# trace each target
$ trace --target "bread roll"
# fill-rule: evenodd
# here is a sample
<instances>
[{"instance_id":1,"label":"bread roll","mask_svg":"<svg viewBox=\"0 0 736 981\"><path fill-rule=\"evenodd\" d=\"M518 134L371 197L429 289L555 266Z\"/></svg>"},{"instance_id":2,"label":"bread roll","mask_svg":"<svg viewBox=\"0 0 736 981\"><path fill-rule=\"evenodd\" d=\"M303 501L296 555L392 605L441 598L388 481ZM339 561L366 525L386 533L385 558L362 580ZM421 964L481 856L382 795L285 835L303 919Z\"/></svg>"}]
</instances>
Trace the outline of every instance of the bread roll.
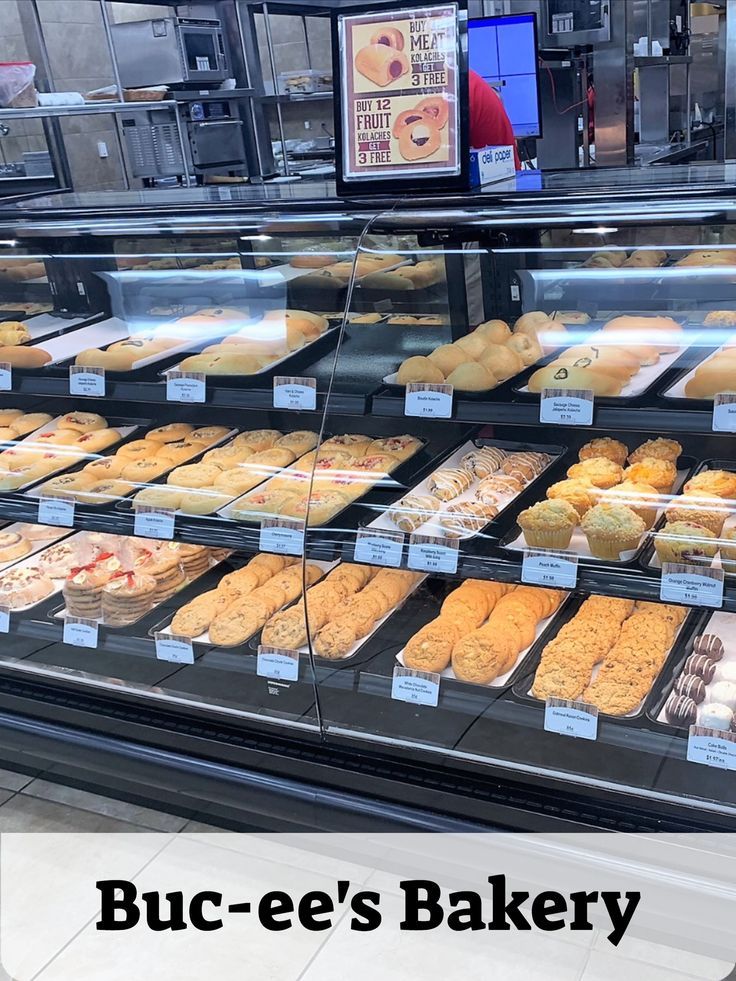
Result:
<instances>
[{"instance_id":1,"label":"bread roll","mask_svg":"<svg viewBox=\"0 0 736 981\"><path fill-rule=\"evenodd\" d=\"M514 325L514 333L521 332L527 332L530 328L534 328L539 325L544 323L549 319L549 315L541 311L531 311L524 314L518 319Z\"/></svg>"},{"instance_id":2,"label":"bread roll","mask_svg":"<svg viewBox=\"0 0 736 981\"><path fill-rule=\"evenodd\" d=\"M51 355L41 348L35 347L20 347L12 346L10 347L0 347L0 362L8 363L15 367L24 368L35 368L43 366L51 361Z\"/></svg>"},{"instance_id":3,"label":"bread roll","mask_svg":"<svg viewBox=\"0 0 736 981\"><path fill-rule=\"evenodd\" d=\"M639 370L639 361L620 348L614 348L590 346L578 346L562 353L555 359L555 363L590 368L619 379L625 385Z\"/></svg>"},{"instance_id":4,"label":"bread roll","mask_svg":"<svg viewBox=\"0 0 736 981\"><path fill-rule=\"evenodd\" d=\"M404 385L412 382L429 383L441 383L445 381L445 377L440 368L427 357L415 356L407 359L400 365L397 375L397 384Z\"/></svg>"},{"instance_id":5,"label":"bread roll","mask_svg":"<svg viewBox=\"0 0 736 981\"><path fill-rule=\"evenodd\" d=\"M334 255L330 255L315 253L307 253L292 257L289 264L295 268L320 268L332 265L335 261Z\"/></svg>"},{"instance_id":6,"label":"bread roll","mask_svg":"<svg viewBox=\"0 0 736 981\"><path fill-rule=\"evenodd\" d=\"M500 381L504 381L520 372L524 366L522 359L516 351L507 346L499 344L488 344L478 361Z\"/></svg>"},{"instance_id":7,"label":"bread roll","mask_svg":"<svg viewBox=\"0 0 736 981\"><path fill-rule=\"evenodd\" d=\"M453 344L447 344L439 347L432 352L429 356L429 360L436 364L446 377L461 364L467 361L467 352L457 345Z\"/></svg>"},{"instance_id":8,"label":"bread roll","mask_svg":"<svg viewBox=\"0 0 736 981\"><path fill-rule=\"evenodd\" d=\"M683 329L677 322L667 317L621 316L608 321L601 330L609 332L614 336L619 335L619 340L623 343L627 334L633 333L631 339L633 343L641 341L645 346L653 346L661 353L669 353L678 351L681 345Z\"/></svg>"},{"instance_id":9,"label":"bread roll","mask_svg":"<svg viewBox=\"0 0 736 981\"><path fill-rule=\"evenodd\" d=\"M485 338L487 344L500 345L506 343L511 336L511 331L507 323L498 319L492 319L478 325L475 329L474 333L478 334Z\"/></svg>"},{"instance_id":10,"label":"bread roll","mask_svg":"<svg viewBox=\"0 0 736 981\"><path fill-rule=\"evenodd\" d=\"M239 352L236 348L228 349L223 347L221 353L213 353L196 355L186 358L180 363L179 368L184 371L201 372L207 375L251 375L261 370L262 361L253 355Z\"/></svg>"},{"instance_id":11,"label":"bread roll","mask_svg":"<svg viewBox=\"0 0 736 981\"><path fill-rule=\"evenodd\" d=\"M398 272L379 272L371 273L363 278L361 286L365 288L379 290L385 292L405 291L415 289L413 281L407 277L398 275Z\"/></svg>"},{"instance_id":12,"label":"bread roll","mask_svg":"<svg viewBox=\"0 0 736 981\"><path fill-rule=\"evenodd\" d=\"M529 366L533 364L542 357L543 352L539 343L534 336L521 333L514 333L507 343L507 347L516 352L522 360L525 366Z\"/></svg>"},{"instance_id":13,"label":"bread roll","mask_svg":"<svg viewBox=\"0 0 736 981\"><path fill-rule=\"evenodd\" d=\"M697 369L693 377L686 383L685 392L687 398L712 399L716 394L736 392L736 360L728 359L723 359L717 356L711 359Z\"/></svg>"},{"instance_id":14,"label":"bread roll","mask_svg":"<svg viewBox=\"0 0 736 981\"><path fill-rule=\"evenodd\" d=\"M447 382L459 391L484 391L494 388L497 384L495 376L482 365L472 360L459 365L447 378Z\"/></svg>"},{"instance_id":15,"label":"bread roll","mask_svg":"<svg viewBox=\"0 0 736 981\"><path fill-rule=\"evenodd\" d=\"M384 44L369 44L360 49L355 56L355 68L363 76L382 88L397 80L410 71L410 63L408 58L403 52Z\"/></svg>"},{"instance_id":16,"label":"bread roll","mask_svg":"<svg viewBox=\"0 0 736 981\"><path fill-rule=\"evenodd\" d=\"M475 333L470 333L458 339L455 343L455 345L465 351L467 356L465 360L475 360L480 357L485 349L487 342L482 336Z\"/></svg>"},{"instance_id":17,"label":"bread roll","mask_svg":"<svg viewBox=\"0 0 736 981\"><path fill-rule=\"evenodd\" d=\"M543 389L548 388L591 390L598 396L615 396L620 394L622 388L620 381L607 375L582 367L571 367L553 363L534 372L528 381L528 387L531 392L541 393Z\"/></svg>"}]
</instances>

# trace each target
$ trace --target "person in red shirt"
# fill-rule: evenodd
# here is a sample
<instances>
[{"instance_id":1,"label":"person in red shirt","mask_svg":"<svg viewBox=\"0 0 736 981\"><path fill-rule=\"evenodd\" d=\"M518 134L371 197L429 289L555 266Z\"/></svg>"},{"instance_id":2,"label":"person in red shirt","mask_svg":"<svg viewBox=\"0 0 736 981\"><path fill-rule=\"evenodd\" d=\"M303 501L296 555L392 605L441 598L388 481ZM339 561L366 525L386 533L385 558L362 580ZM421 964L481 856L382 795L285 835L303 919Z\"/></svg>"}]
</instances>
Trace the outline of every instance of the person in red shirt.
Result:
<instances>
[{"instance_id":1,"label":"person in red shirt","mask_svg":"<svg viewBox=\"0 0 736 981\"><path fill-rule=\"evenodd\" d=\"M522 170L511 123L500 98L490 85L476 72L469 69L469 110L470 146L476 150L489 146L514 146L515 170Z\"/></svg>"}]
</instances>

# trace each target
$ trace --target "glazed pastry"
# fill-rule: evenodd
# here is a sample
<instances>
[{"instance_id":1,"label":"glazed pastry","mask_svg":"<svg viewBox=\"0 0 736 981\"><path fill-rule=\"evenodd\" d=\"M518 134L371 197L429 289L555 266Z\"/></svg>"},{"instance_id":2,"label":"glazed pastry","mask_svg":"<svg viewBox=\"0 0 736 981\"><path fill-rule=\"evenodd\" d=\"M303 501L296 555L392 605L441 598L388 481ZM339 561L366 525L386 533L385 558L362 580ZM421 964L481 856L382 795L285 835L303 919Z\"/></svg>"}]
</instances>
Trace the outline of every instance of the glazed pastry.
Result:
<instances>
[{"instance_id":1,"label":"glazed pastry","mask_svg":"<svg viewBox=\"0 0 736 981\"><path fill-rule=\"evenodd\" d=\"M521 481L528 483L541 473L551 460L546 454L531 452L510 453L501 463L501 471L505 474L516 478Z\"/></svg>"},{"instance_id":2,"label":"glazed pastry","mask_svg":"<svg viewBox=\"0 0 736 981\"><path fill-rule=\"evenodd\" d=\"M441 501L449 501L469 489L474 479L464 468L445 468L437 471L428 478L427 485L430 492Z\"/></svg>"},{"instance_id":3,"label":"glazed pastry","mask_svg":"<svg viewBox=\"0 0 736 981\"><path fill-rule=\"evenodd\" d=\"M523 489L524 485L517 477L503 474L498 474L482 479L475 491L476 500L492 504L496 503L499 497L516 495Z\"/></svg>"},{"instance_id":4,"label":"glazed pastry","mask_svg":"<svg viewBox=\"0 0 736 981\"><path fill-rule=\"evenodd\" d=\"M386 454L393 456L402 461L409 459L421 447L421 442L415 437L408 435L382 438L372 440L369 444L366 451L366 455L381 454Z\"/></svg>"},{"instance_id":5,"label":"glazed pastry","mask_svg":"<svg viewBox=\"0 0 736 981\"><path fill-rule=\"evenodd\" d=\"M405 532L413 532L438 512L440 505L437 497L426 495L408 495L396 503L388 512L389 519L401 530Z\"/></svg>"},{"instance_id":6,"label":"glazed pastry","mask_svg":"<svg viewBox=\"0 0 736 981\"><path fill-rule=\"evenodd\" d=\"M489 476L497 471L507 455L505 451L493 446L481 446L470 451L463 456L460 462L461 466L470 472L473 476L481 479Z\"/></svg>"},{"instance_id":7,"label":"glazed pastry","mask_svg":"<svg viewBox=\"0 0 736 981\"><path fill-rule=\"evenodd\" d=\"M31 542L20 533L8 531L0 531L0 563L7 563L28 553L31 549Z\"/></svg>"},{"instance_id":8,"label":"glazed pastry","mask_svg":"<svg viewBox=\"0 0 736 981\"><path fill-rule=\"evenodd\" d=\"M499 512L496 506L478 501L470 501L450 505L439 521L449 537L462 537L480 532Z\"/></svg>"}]
</instances>

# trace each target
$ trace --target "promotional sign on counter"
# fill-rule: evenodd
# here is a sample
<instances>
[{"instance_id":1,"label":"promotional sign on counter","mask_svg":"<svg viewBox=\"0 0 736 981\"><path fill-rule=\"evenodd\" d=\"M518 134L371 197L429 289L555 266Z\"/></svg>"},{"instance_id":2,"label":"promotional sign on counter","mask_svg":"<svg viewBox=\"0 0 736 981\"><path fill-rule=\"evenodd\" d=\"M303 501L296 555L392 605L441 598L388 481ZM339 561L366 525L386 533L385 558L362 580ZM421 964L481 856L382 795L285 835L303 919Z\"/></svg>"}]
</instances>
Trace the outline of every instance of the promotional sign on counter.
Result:
<instances>
[{"instance_id":1,"label":"promotional sign on counter","mask_svg":"<svg viewBox=\"0 0 736 981\"><path fill-rule=\"evenodd\" d=\"M346 185L364 186L369 183L438 178L446 182L467 173L462 134L460 6L457 2L413 7L398 11L338 16L337 21L340 66L338 115L341 132L339 176Z\"/></svg>"}]
</instances>

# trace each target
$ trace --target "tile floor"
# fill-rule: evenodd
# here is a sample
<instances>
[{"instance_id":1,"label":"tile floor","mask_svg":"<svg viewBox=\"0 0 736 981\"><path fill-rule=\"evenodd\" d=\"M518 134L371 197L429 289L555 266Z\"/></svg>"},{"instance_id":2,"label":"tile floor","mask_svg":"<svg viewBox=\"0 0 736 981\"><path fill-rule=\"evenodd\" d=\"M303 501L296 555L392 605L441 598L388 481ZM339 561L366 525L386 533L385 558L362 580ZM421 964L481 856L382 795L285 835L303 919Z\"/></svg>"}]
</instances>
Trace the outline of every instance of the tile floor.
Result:
<instances>
[{"instance_id":1,"label":"tile floor","mask_svg":"<svg viewBox=\"0 0 736 981\"><path fill-rule=\"evenodd\" d=\"M232 852L228 867L245 861L249 876L256 874L273 888L299 877L323 872L319 858L277 841L244 836L210 839L212 844L188 837L191 833L223 831L219 827L17 773L0 768L0 832L164 832L181 834L180 841L185 853L176 867L186 872L188 861L193 874L208 864L204 854L191 863L191 848ZM719 981L730 976L731 964L632 938L613 956L599 937L586 935L584 940L550 941L550 937L530 937L509 956L496 952L493 977L511 981L616 981L633 977L640 981ZM283 949L264 976L275 981L330 981L344 978L347 962L354 981L380 976L386 981L416 978L417 952L405 933L389 939L379 966L369 953L369 935L353 933L344 917L329 934L297 951L292 947L285 960ZM51 962L26 974L41 981L65 981L75 975L75 952L80 958L77 964L95 963L100 934L85 929ZM458 954L448 949L438 937L420 936L423 981L452 977ZM464 972L485 975L489 950L475 951L463 950ZM372 872L364 883L383 892L385 903L397 902L383 872ZM331 871L354 881L363 878L367 870L345 863ZM219 963L218 977L229 978L230 963ZM9 978L0 965L0 977Z\"/></svg>"}]
</instances>

